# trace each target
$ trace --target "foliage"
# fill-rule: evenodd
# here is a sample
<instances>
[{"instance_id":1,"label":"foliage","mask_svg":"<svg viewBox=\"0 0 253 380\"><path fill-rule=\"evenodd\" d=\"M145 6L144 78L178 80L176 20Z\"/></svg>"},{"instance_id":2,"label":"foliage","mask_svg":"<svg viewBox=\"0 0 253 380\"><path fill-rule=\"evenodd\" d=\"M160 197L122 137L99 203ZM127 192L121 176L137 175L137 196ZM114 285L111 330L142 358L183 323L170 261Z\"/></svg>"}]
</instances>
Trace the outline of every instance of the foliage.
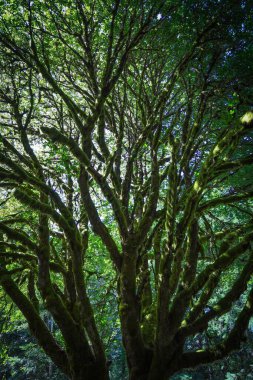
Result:
<instances>
[{"instance_id":1,"label":"foliage","mask_svg":"<svg viewBox=\"0 0 253 380\"><path fill-rule=\"evenodd\" d=\"M133 0L99 1L66 0L62 1L4 1L0 3L0 232L0 284L4 293L22 315L39 346L64 375L74 380L102 379L129 374L131 380L149 380L166 379L181 370L216 361L239 349L253 312L252 200L253 126L251 75L253 67L252 32L252 9L246 1L138 1ZM42 355L33 342L27 343L31 354ZM57 328L51 329L44 317L45 313ZM23 359L18 359L13 367L23 368ZM25 364L28 377L33 370L27 360ZM128 368L119 344L121 336ZM117 358L122 359L122 369L114 365Z\"/></svg>"}]
</instances>

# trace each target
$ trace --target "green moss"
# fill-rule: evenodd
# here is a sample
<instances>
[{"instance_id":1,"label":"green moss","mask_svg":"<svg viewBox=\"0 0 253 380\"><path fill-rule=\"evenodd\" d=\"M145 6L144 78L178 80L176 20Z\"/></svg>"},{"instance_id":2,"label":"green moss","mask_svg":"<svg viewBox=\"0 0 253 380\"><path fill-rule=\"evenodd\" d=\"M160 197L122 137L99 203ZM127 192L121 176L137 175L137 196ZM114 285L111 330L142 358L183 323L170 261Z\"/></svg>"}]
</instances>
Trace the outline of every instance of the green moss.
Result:
<instances>
[{"instance_id":1,"label":"green moss","mask_svg":"<svg viewBox=\"0 0 253 380\"><path fill-rule=\"evenodd\" d=\"M253 112L249 111L250 112L246 112L241 118L240 121L244 124L248 125L252 125L253 123Z\"/></svg>"},{"instance_id":2,"label":"green moss","mask_svg":"<svg viewBox=\"0 0 253 380\"><path fill-rule=\"evenodd\" d=\"M128 310L129 307L128 304L122 302L122 303L119 304L119 311L121 314Z\"/></svg>"}]
</instances>

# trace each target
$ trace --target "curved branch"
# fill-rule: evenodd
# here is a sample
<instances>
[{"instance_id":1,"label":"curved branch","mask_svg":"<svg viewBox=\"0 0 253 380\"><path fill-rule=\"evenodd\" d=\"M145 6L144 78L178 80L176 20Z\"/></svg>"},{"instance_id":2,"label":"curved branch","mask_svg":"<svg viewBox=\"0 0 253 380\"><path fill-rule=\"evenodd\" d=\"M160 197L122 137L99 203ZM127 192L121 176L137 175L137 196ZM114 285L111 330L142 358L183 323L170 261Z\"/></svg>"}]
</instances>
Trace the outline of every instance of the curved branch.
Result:
<instances>
[{"instance_id":1,"label":"curved branch","mask_svg":"<svg viewBox=\"0 0 253 380\"><path fill-rule=\"evenodd\" d=\"M3 270L0 267L0 283L6 292L22 313L28 322L30 330L37 340L39 344L56 365L68 376L70 376L70 370L68 360L66 353L58 344L37 312L32 304L29 300L19 289L15 283L8 274L8 272Z\"/></svg>"},{"instance_id":2,"label":"curved branch","mask_svg":"<svg viewBox=\"0 0 253 380\"><path fill-rule=\"evenodd\" d=\"M196 352L188 352L183 354L179 363L177 370L185 368L192 368L197 366L201 364L206 364L223 358L231 352L240 348L241 343L244 339L244 334L247 327L250 319L253 313L253 289L251 289L246 303L244 307L240 313L237 319L233 328L226 339L220 344L212 350L200 350Z\"/></svg>"},{"instance_id":3,"label":"curved branch","mask_svg":"<svg viewBox=\"0 0 253 380\"><path fill-rule=\"evenodd\" d=\"M226 196L221 197L212 199L209 201L203 203L198 207L197 212L200 213L210 208L212 208L222 204L229 204L253 197L253 191L249 191L241 194L237 194Z\"/></svg>"}]
</instances>

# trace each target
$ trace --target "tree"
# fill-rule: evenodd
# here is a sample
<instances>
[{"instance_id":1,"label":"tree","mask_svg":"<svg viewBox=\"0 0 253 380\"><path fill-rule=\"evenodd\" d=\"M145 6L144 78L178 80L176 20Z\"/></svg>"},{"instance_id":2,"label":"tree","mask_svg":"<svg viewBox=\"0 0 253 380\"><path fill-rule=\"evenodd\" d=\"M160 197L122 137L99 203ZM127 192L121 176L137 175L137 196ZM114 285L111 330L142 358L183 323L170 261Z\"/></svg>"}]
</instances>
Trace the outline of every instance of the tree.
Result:
<instances>
[{"instance_id":1,"label":"tree","mask_svg":"<svg viewBox=\"0 0 253 380\"><path fill-rule=\"evenodd\" d=\"M1 134L0 173L1 183L1 252L0 281L2 288L23 314L39 344L61 371L72 379L108 379L108 367L101 330L99 311L95 308L90 279L99 269L110 273L106 296L117 293L120 324L131 379L166 379L176 371L220 359L239 346L253 311L253 288L247 289L253 271L252 241L253 237L252 213L248 210L252 204L252 183L250 172L252 161L252 122L250 81L252 70L252 10L247 2L191 1L84 1L23 1L9 0L1 3L0 45L1 83ZM184 352L186 338L207 330L209 322L227 313L242 294L247 294L247 299L227 336L215 346L192 352ZM39 315L41 302L52 316L62 334L58 341ZM238 268L230 289L222 291L223 279L234 264ZM99 248L93 245L99 237ZM97 254L100 264L94 265Z\"/></svg>"}]
</instances>

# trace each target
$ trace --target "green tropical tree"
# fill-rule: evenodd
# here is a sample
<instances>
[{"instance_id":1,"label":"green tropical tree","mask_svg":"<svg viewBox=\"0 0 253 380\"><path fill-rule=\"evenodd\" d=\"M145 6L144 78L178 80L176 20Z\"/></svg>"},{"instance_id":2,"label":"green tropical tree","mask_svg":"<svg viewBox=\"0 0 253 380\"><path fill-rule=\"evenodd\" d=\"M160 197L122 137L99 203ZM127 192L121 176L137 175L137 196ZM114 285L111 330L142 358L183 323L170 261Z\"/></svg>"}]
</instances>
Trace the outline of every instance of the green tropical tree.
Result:
<instances>
[{"instance_id":1,"label":"green tropical tree","mask_svg":"<svg viewBox=\"0 0 253 380\"><path fill-rule=\"evenodd\" d=\"M252 40L252 9L246 1L138 1L134 0L96 1L69 0L53 1L26 1L6 0L1 2L0 35L0 64L1 68L0 107L1 148L0 159L1 217L0 282L2 288L26 319L32 334L44 351L69 379L109 379L109 363L105 347L119 321L131 380L166 379L177 371L222 358L239 347L253 311L253 291L251 281L253 270L252 180L251 175L253 114L250 109L252 92L250 86L253 59ZM186 339L208 329L208 323L228 312L242 294L247 298L228 333L216 344L193 351L185 350ZM57 326L58 336L48 328L41 315L42 305L51 315ZM116 308L115 297L118 304L117 316L110 308L110 302ZM228 277L231 284L228 288L223 285Z\"/></svg>"}]
</instances>

